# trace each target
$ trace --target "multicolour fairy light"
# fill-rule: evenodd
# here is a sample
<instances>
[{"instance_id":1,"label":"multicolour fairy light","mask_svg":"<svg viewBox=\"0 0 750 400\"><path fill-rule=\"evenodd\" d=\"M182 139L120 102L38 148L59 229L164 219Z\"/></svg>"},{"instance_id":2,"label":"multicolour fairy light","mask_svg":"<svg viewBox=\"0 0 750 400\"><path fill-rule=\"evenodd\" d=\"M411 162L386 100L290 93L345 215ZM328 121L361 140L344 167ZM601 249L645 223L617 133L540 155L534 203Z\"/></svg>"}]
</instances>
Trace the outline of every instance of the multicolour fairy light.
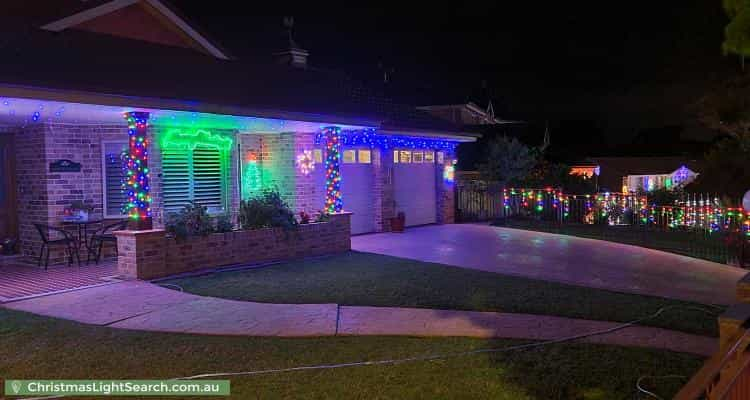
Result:
<instances>
[{"instance_id":1,"label":"multicolour fairy light","mask_svg":"<svg viewBox=\"0 0 750 400\"><path fill-rule=\"evenodd\" d=\"M455 179L455 160L451 162L450 162L444 166L443 174L443 178L446 183L453 183Z\"/></svg>"},{"instance_id":2,"label":"multicolour fairy light","mask_svg":"<svg viewBox=\"0 0 750 400\"><path fill-rule=\"evenodd\" d=\"M326 177L326 195L325 210L329 213L334 213L341 212L343 208L343 201L341 191L341 176L340 172L341 152L341 143L340 139L341 131L339 127L328 127L323 129L323 136L325 140L325 145L326 151L325 155Z\"/></svg>"},{"instance_id":3,"label":"multicolour fairy light","mask_svg":"<svg viewBox=\"0 0 750 400\"><path fill-rule=\"evenodd\" d=\"M128 124L129 145L127 153L123 155L123 168L125 173L123 183L123 190L129 199L123 208L128 217L133 220L145 220L151 216L151 201L149 181L148 152L149 144L147 133L149 112L127 112L124 116Z\"/></svg>"}]
</instances>

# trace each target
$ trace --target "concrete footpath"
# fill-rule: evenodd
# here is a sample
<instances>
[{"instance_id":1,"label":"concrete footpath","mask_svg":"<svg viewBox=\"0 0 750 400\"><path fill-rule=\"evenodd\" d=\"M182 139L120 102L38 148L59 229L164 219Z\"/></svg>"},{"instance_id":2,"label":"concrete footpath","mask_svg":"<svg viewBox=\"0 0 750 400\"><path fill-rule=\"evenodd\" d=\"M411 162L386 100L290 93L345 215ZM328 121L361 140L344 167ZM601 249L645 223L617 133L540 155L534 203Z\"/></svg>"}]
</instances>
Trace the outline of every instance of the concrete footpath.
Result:
<instances>
[{"instance_id":1,"label":"concrete footpath","mask_svg":"<svg viewBox=\"0 0 750 400\"><path fill-rule=\"evenodd\" d=\"M348 335L455 336L483 338L509 338L539 340L553 340L615 327L620 323L538 315L406 308L339 306L335 304L273 304L246 302L199 296L168 289L143 281L130 281L2 304L5 308L96 325L125 329L196 334L297 337ZM718 339L652 327L636 326L582 340L586 342L662 349L708 356L717 351Z\"/></svg>"}]
</instances>

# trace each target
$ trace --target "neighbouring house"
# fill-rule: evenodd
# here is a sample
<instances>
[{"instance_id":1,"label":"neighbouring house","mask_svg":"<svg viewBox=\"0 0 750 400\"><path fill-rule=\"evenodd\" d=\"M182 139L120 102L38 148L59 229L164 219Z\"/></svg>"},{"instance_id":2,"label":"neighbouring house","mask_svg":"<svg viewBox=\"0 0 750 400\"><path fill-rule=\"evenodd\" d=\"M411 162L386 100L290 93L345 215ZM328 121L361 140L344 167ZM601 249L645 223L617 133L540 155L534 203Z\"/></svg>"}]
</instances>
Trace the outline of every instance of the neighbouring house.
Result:
<instances>
[{"instance_id":1,"label":"neighbouring house","mask_svg":"<svg viewBox=\"0 0 750 400\"><path fill-rule=\"evenodd\" d=\"M658 189L675 189L682 188L696 179L701 168L699 161L678 157L594 157L587 160L599 166L599 186L606 191L627 193L646 192Z\"/></svg>"},{"instance_id":2,"label":"neighbouring house","mask_svg":"<svg viewBox=\"0 0 750 400\"><path fill-rule=\"evenodd\" d=\"M0 238L18 236L23 254L37 255L42 241L33 224L60 225L65 209L76 200L93 208L93 214L108 220L152 218L154 228L163 227L167 216L191 201L207 206L212 215L229 214L235 221L241 200L275 188L296 212L351 211L351 234L390 230L389 219L404 211L407 226L453 222L453 171L458 143L476 141L476 136L413 106L394 102L343 73L316 68L307 61L310 54L291 39L267 60L239 60L166 2L151 0L82 1L60 0L52 7L34 7L34 15L13 18L4 23L5 39L0 43L5 61L0 66ZM62 260L62 252L53 254L53 259Z\"/></svg>"},{"instance_id":3,"label":"neighbouring house","mask_svg":"<svg viewBox=\"0 0 750 400\"><path fill-rule=\"evenodd\" d=\"M595 164L587 163L580 163L571 165L570 170L570 175L579 175L589 179L599 175L600 173L600 169L599 165Z\"/></svg>"},{"instance_id":4,"label":"neighbouring house","mask_svg":"<svg viewBox=\"0 0 750 400\"><path fill-rule=\"evenodd\" d=\"M488 102L487 108L483 109L473 102L470 101L465 103L456 104L420 106L418 109L425 111L437 117L451 122L459 126L490 125L509 124L518 123L518 121L507 121L496 117L492 101Z\"/></svg>"}]
</instances>

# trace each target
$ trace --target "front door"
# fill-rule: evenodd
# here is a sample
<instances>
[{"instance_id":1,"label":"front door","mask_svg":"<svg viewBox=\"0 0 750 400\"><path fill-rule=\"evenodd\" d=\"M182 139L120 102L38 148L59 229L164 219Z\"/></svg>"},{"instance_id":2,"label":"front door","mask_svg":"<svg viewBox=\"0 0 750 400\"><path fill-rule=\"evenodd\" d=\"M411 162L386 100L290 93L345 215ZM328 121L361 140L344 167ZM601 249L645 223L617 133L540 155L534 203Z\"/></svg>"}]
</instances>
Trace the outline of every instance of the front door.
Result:
<instances>
[{"instance_id":1,"label":"front door","mask_svg":"<svg viewBox=\"0 0 750 400\"><path fill-rule=\"evenodd\" d=\"M15 169L14 164L13 137L11 134L4 134L0 133L0 241L10 237L17 238L17 223L16 200Z\"/></svg>"}]
</instances>

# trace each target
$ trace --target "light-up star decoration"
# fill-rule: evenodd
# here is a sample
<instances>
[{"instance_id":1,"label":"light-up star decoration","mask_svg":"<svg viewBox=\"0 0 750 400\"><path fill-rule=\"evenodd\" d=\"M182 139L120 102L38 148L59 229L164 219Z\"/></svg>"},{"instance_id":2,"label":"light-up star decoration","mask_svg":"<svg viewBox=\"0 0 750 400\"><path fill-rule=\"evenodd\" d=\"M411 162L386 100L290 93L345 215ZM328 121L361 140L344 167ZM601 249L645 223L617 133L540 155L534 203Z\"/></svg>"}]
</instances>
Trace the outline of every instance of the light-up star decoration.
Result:
<instances>
[{"instance_id":1,"label":"light-up star decoration","mask_svg":"<svg viewBox=\"0 0 750 400\"><path fill-rule=\"evenodd\" d=\"M315 166L313 154L311 150L306 150L297 155L297 166L301 173L306 176L313 172L315 170Z\"/></svg>"}]
</instances>

